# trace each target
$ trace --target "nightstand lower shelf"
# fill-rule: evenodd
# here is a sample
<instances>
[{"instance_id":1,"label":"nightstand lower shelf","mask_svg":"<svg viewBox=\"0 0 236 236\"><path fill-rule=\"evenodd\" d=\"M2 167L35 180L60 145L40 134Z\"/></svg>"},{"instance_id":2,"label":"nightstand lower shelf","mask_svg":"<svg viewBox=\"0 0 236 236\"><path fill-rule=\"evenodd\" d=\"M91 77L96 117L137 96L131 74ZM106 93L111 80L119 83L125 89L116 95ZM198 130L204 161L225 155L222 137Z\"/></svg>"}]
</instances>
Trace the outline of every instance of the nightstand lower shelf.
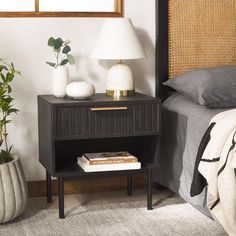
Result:
<instances>
[{"instance_id":1,"label":"nightstand lower shelf","mask_svg":"<svg viewBox=\"0 0 236 236\"><path fill-rule=\"evenodd\" d=\"M71 178L81 178L79 179L87 178L85 179L92 178L97 178L102 177L100 178L109 177L119 176L130 175L139 175L145 173L148 169L149 168L154 168L154 164L142 164L142 165L141 169L127 170L110 171L90 172L85 172L75 161L73 162L66 162L68 163L63 162L56 170L56 172L52 175L55 177L63 177L68 179Z\"/></svg>"}]
</instances>

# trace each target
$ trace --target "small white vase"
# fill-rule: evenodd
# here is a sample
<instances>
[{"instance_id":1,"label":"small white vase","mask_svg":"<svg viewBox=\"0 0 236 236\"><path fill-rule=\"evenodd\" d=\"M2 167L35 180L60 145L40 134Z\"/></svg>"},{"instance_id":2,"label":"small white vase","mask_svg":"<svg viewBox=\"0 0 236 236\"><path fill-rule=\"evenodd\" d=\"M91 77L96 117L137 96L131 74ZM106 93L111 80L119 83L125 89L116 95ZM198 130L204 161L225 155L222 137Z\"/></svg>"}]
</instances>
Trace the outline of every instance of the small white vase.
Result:
<instances>
[{"instance_id":1,"label":"small white vase","mask_svg":"<svg viewBox=\"0 0 236 236\"><path fill-rule=\"evenodd\" d=\"M58 67L53 69L53 80L52 85L53 95L58 98L62 98L66 96L66 88L69 83L69 71L67 67L65 66L58 66Z\"/></svg>"}]
</instances>

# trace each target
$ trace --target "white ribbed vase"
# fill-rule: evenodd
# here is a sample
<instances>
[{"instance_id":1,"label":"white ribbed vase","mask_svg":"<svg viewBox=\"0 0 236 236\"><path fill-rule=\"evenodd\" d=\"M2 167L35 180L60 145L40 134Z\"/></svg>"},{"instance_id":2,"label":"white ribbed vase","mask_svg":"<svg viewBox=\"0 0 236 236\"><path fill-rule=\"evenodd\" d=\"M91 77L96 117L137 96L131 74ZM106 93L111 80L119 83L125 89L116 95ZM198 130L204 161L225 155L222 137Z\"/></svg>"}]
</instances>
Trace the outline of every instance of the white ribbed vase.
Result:
<instances>
[{"instance_id":1,"label":"white ribbed vase","mask_svg":"<svg viewBox=\"0 0 236 236\"><path fill-rule=\"evenodd\" d=\"M25 177L22 166L20 160L17 156L14 156L14 160L8 163L0 164L0 223L5 223L12 220L20 215L24 210L26 206L28 195L28 191Z\"/></svg>"},{"instance_id":2,"label":"white ribbed vase","mask_svg":"<svg viewBox=\"0 0 236 236\"><path fill-rule=\"evenodd\" d=\"M58 66L58 67L53 69L53 78L52 85L53 95L58 98L64 98L66 95L66 88L69 83L69 71L67 67L65 66Z\"/></svg>"}]
</instances>

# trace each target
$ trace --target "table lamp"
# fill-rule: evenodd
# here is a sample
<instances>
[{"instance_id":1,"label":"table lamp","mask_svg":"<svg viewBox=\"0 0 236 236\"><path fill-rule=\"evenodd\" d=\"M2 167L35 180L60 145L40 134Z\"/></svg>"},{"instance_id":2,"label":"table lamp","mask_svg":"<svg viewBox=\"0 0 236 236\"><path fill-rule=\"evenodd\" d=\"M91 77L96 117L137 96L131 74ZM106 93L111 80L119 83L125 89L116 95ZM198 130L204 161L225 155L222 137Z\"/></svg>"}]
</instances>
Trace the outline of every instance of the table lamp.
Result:
<instances>
[{"instance_id":1,"label":"table lamp","mask_svg":"<svg viewBox=\"0 0 236 236\"><path fill-rule=\"evenodd\" d=\"M111 60L118 60L118 63L111 67L108 74L106 85L106 95L115 97L120 96L129 96L134 95L135 91L134 81L131 69L127 65L123 63L123 60L138 59L145 57L145 53L137 36L134 28L130 19L122 18L117 18L113 19L107 19L104 23L94 49L90 57L94 59Z\"/></svg>"}]
</instances>

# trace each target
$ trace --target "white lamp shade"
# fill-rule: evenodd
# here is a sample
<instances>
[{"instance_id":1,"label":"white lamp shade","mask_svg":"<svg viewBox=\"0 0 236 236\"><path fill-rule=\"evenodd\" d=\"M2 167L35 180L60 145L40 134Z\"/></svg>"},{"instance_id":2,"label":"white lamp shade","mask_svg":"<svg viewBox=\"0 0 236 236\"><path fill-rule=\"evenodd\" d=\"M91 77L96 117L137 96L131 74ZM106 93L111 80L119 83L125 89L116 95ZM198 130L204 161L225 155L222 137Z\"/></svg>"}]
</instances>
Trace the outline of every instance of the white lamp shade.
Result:
<instances>
[{"instance_id":1,"label":"white lamp shade","mask_svg":"<svg viewBox=\"0 0 236 236\"><path fill-rule=\"evenodd\" d=\"M90 57L94 59L115 60L119 60L138 59L145 57L145 53L141 44L135 32L135 30L130 19L120 18L113 19L107 19L104 23L97 41L94 49Z\"/></svg>"}]
</instances>

